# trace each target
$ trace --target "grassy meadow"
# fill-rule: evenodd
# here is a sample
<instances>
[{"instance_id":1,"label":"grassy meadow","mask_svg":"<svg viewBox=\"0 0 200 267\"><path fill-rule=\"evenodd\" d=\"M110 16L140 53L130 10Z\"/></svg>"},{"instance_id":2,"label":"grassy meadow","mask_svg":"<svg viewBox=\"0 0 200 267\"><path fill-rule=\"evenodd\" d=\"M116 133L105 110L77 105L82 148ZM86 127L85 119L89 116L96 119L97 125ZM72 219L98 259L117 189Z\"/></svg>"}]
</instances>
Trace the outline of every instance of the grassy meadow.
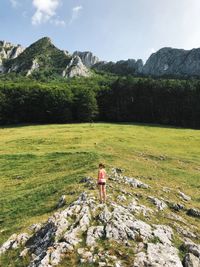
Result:
<instances>
[{"instance_id":1,"label":"grassy meadow","mask_svg":"<svg viewBox=\"0 0 200 267\"><path fill-rule=\"evenodd\" d=\"M172 188L172 192L168 195L169 200L178 201L177 193L179 189L192 197L192 201L186 206L200 208L200 131L196 130L164 127L152 125L88 123L84 124L50 125L7 127L0 127L0 245L12 234L27 231L27 227L33 223L42 222L55 211L56 204L61 194L66 194L68 203L75 199L85 188L79 183L80 179L86 176L96 177L98 162L105 162L108 171L112 166L123 168L127 176L134 176L151 186L151 191L147 193L159 197L164 197L163 187ZM191 218L194 225L199 226L199 219Z\"/></svg>"}]
</instances>

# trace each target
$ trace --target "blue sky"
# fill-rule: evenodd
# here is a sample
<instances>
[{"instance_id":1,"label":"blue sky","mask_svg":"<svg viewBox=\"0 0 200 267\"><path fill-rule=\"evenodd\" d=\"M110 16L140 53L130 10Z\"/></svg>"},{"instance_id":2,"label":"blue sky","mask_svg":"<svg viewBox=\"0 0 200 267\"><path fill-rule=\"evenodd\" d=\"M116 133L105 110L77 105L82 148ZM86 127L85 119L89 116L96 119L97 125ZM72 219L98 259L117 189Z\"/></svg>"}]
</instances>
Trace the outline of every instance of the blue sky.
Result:
<instances>
[{"instance_id":1,"label":"blue sky","mask_svg":"<svg viewBox=\"0 0 200 267\"><path fill-rule=\"evenodd\" d=\"M188 49L200 47L200 32L199 28L200 22L200 0L0 0L0 39L27 46L42 37L47 36L51 38L56 46L62 49L67 49L70 53L76 50L83 51L91 51L103 60L112 61L131 58L141 58L145 61L151 53L165 46Z\"/></svg>"}]
</instances>

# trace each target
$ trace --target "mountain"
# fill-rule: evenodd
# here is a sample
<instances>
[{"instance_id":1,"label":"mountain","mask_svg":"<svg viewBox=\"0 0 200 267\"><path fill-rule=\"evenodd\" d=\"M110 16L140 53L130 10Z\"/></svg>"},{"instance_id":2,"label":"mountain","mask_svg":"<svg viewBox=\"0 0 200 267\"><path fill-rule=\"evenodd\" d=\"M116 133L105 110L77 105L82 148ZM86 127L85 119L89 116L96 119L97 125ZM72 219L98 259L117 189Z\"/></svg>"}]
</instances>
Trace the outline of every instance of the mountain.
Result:
<instances>
[{"instance_id":1,"label":"mountain","mask_svg":"<svg viewBox=\"0 0 200 267\"><path fill-rule=\"evenodd\" d=\"M83 63L86 67L91 67L95 64L99 62L99 58L95 56L90 52L89 51L85 52L83 52L75 51L73 54L73 56L79 56Z\"/></svg>"},{"instance_id":2,"label":"mountain","mask_svg":"<svg viewBox=\"0 0 200 267\"><path fill-rule=\"evenodd\" d=\"M157 76L178 76L182 77L189 76L200 76L200 48L189 50L177 49L166 47L165 47L154 53L150 56L143 68L142 72L144 75Z\"/></svg>"},{"instance_id":3,"label":"mountain","mask_svg":"<svg viewBox=\"0 0 200 267\"><path fill-rule=\"evenodd\" d=\"M0 72L5 74L13 72L28 76L37 72L41 73L45 72L51 75L55 74L66 78L70 78L78 76L87 77L91 76L93 71L113 73L117 75L151 76L156 77L181 77L200 76L200 48L190 50L178 49L166 47L159 50L151 55L145 65L141 59L136 60L134 59L122 60L115 62L100 61L99 58L88 51L84 52L76 51L72 54L65 50L61 50L56 47L48 37L44 37L29 46L26 49L19 45L14 45L8 42L0 41Z\"/></svg>"},{"instance_id":4,"label":"mountain","mask_svg":"<svg viewBox=\"0 0 200 267\"><path fill-rule=\"evenodd\" d=\"M80 57L76 54L70 55L69 51L64 51L59 49L55 47L50 38L45 37L32 44L27 48L19 51L18 47L18 56L13 57L4 55L5 53L3 49L2 50L1 63L2 61L0 72L4 73L8 73L13 72L28 76L36 72L41 72L43 71L59 75L65 77L83 76L86 77L90 76L91 74L90 70L83 63ZM91 66L92 62L90 62L94 56L90 52L86 52L79 55L86 59L87 59L87 64ZM10 51L16 47L10 44ZM87 57L88 53L89 53L90 57ZM9 56L11 53L9 51Z\"/></svg>"},{"instance_id":5,"label":"mountain","mask_svg":"<svg viewBox=\"0 0 200 267\"><path fill-rule=\"evenodd\" d=\"M70 60L70 56L69 56L65 53L54 46L49 38L45 37L44 37L31 45L22 52L19 56L14 59L11 59L6 62L5 66L6 72L10 72L15 71L15 72L24 74L29 75L35 70L50 70L50 69L55 72L61 74L64 67L68 64Z\"/></svg>"},{"instance_id":6,"label":"mountain","mask_svg":"<svg viewBox=\"0 0 200 267\"><path fill-rule=\"evenodd\" d=\"M8 60L17 58L24 50L24 48L20 45L14 45L8 42L4 41L0 41L0 73L5 71L4 64L4 62Z\"/></svg>"},{"instance_id":7,"label":"mountain","mask_svg":"<svg viewBox=\"0 0 200 267\"><path fill-rule=\"evenodd\" d=\"M97 63L92 67L97 70L109 72L119 75L125 75L129 74L136 75L141 73L143 68L143 61L140 59L136 61L135 59L129 59L127 60L123 60L115 62L107 62L101 61Z\"/></svg>"}]
</instances>

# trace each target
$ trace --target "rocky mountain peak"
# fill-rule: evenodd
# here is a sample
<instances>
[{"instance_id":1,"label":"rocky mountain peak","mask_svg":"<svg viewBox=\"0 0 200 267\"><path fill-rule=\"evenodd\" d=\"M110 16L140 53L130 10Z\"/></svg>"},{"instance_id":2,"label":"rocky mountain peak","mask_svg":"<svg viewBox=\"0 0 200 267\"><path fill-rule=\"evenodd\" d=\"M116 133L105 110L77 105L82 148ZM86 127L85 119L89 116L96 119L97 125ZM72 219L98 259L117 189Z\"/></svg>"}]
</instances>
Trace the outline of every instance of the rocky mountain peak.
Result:
<instances>
[{"instance_id":1,"label":"rocky mountain peak","mask_svg":"<svg viewBox=\"0 0 200 267\"><path fill-rule=\"evenodd\" d=\"M99 62L99 58L94 55L92 55L94 54L88 51L84 52L76 51L73 54L73 56L77 56L76 55L80 57L83 63L86 67L90 67L94 65Z\"/></svg>"},{"instance_id":2,"label":"rocky mountain peak","mask_svg":"<svg viewBox=\"0 0 200 267\"><path fill-rule=\"evenodd\" d=\"M63 72L63 77L73 78L74 77L89 77L91 74L89 70L83 63L81 59L78 55L74 55L69 63Z\"/></svg>"},{"instance_id":3,"label":"rocky mountain peak","mask_svg":"<svg viewBox=\"0 0 200 267\"><path fill-rule=\"evenodd\" d=\"M151 55L144 66L143 71L142 69L143 74L147 75L158 76L166 76L164 75L179 76L181 77L186 76L199 76L200 74L200 48L189 50L170 48L172 47L164 47Z\"/></svg>"}]
</instances>

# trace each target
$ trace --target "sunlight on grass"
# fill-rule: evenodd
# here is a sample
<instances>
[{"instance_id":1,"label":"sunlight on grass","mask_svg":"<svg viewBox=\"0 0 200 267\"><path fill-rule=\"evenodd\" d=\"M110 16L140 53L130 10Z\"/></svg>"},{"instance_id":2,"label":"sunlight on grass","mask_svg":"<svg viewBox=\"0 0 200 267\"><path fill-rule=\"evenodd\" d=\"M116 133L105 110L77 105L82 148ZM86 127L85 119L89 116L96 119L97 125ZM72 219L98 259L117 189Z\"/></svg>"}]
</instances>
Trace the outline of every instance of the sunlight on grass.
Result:
<instances>
[{"instance_id":1,"label":"sunlight on grass","mask_svg":"<svg viewBox=\"0 0 200 267\"><path fill-rule=\"evenodd\" d=\"M45 219L54 212L57 201L62 194L66 194L68 203L75 199L84 189L79 182L81 178L88 175L96 177L98 162L104 161L108 169L114 166L120 167L126 170L126 175L141 177L141 181L147 179L149 183L158 194L162 194L160 187L164 186L183 191L193 197L191 205L200 209L200 200L199 196L200 182L200 131L195 130L143 125L92 123L88 124L50 125L7 127L0 128L0 189L1 215L0 219L1 233L0 244L4 241L14 232L26 231L28 225Z\"/></svg>"}]
</instances>

